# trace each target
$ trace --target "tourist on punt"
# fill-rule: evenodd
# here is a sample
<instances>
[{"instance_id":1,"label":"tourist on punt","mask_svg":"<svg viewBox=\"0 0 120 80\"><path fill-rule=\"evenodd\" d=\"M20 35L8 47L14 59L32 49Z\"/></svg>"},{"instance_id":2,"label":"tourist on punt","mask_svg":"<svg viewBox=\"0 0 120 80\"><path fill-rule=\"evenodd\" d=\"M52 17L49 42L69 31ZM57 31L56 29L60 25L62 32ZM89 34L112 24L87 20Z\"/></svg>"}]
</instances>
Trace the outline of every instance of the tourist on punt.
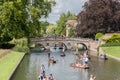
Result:
<instances>
[{"instance_id":1,"label":"tourist on punt","mask_svg":"<svg viewBox=\"0 0 120 80\"><path fill-rule=\"evenodd\" d=\"M96 77L92 75L90 75L90 80L96 80Z\"/></svg>"},{"instance_id":2,"label":"tourist on punt","mask_svg":"<svg viewBox=\"0 0 120 80\"><path fill-rule=\"evenodd\" d=\"M49 75L49 80L55 80L52 74Z\"/></svg>"},{"instance_id":3,"label":"tourist on punt","mask_svg":"<svg viewBox=\"0 0 120 80\"><path fill-rule=\"evenodd\" d=\"M38 77L39 80L43 80L43 74L41 73Z\"/></svg>"},{"instance_id":4,"label":"tourist on punt","mask_svg":"<svg viewBox=\"0 0 120 80\"><path fill-rule=\"evenodd\" d=\"M45 75L45 67L42 63L41 68L41 70L44 77Z\"/></svg>"},{"instance_id":5,"label":"tourist on punt","mask_svg":"<svg viewBox=\"0 0 120 80\"><path fill-rule=\"evenodd\" d=\"M50 58L50 54L52 53L48 52L48 58Z\"/></svg>"}]
</instances>

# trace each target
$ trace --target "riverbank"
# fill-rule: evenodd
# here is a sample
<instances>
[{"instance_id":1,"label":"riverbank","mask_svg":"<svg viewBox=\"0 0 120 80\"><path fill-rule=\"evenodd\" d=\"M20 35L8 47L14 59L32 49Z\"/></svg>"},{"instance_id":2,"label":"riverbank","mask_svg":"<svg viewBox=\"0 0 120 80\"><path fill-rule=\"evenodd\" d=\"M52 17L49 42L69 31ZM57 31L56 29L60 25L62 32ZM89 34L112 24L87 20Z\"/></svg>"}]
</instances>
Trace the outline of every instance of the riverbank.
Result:
<instances>
[{"instance_id":1,"label":"riverbank","mask_svg":"<svg viewBox=\"0 0 120 80\"><path fill-rule=\"evenodd\" d=\"M7 54L4 56L0 58L0 72L1 72L0 76L0 80L9 80L9 79L14 72L14 70L15 70L22 59L24 57L25 53L21 52L9 51L9 54Z\"/></svg>"},{"instance_id":2,"label":"riverbank","mask_svg":"<svg viewBox=\"0 0 120 80\"><path fill-rule=\"evenodd\" d=\"M8 49L3 49L5 50L1 49L0 50L0 58L1 58L7 54L8 54L10 50Z\"/></svg>"},{"instance_id":3,"label":"riverbank","mask_svg":"<svg viewBox=\"0 0 120 80\"><path fill-rule=\"evenodd\" d=\"M103 52L108 56L117 60L120 61L120 46L114 46L112 47L102 47Z\"/></svg>"}]
</instances>

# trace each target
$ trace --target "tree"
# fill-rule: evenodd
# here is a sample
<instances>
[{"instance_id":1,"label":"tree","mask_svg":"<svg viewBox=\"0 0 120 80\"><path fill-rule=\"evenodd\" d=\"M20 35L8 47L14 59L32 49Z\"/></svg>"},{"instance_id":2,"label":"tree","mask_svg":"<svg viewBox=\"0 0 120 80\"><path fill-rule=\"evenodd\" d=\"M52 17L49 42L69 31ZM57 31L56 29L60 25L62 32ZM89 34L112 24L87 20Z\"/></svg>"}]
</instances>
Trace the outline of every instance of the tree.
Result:
<instances>
[{"instance_id":1,"label":"tree","mask_svg":"<svg viewBox=\"0 0 120 80\"><path fill-rule=\"evenodd\" d=\"M95 35L95 39L100 39L103 35L103 33L98 33Z\"/></svg>"},{"instance_id":2,"label":"tree","mask_svg":"<svg viewBox=\"0 0 120 80\"><path fill-rule=\"evenodd\" d=\"M61 14L61 15L58 21L57 22L56 34L61 34L65 35L66 33L66 24L67 20L75 20L77 17L73 14L68 11L65 15L65 13Z\"/></svg>"},{"instance_id":3,"label":"tree","mask_svg":"<svg viewBox=\"0 0 120 80\"><path fill-rule=\"evenodd\" d=\"M9 38L9 40L13 38L20 38L24 36L25 32L23 30L24 24L25 26L26 19L24 18L26 18L25 14L26 14L22 8L19 6L23 5L19 2L15 2L15 3L11 1L12 2L6 2L1 5L0 6L0 15L1 13L0 18L0 36L1 40L8 41L7 38ZM16 4L18 4L17 6L16 8Z\"/></svg>"},{"instance_id":4,"label":"tree","mask_svg":"<svg viewBox=\"0 0 120 80\"><path fill-rule=\"evenodd\" d=\"M69 37L72 37L74 34L74 32L72 28L70 28L69 33Z\"/></svg>"},{"instance_id":5,"label":"tree","mask_svg":"<svg viewBox=\"0 0 120 80\"><path fill-rule=\"evenodd\" d=\"M105 33L110 32L116 31L120 31L120 22L119 24L120 16L120 1L118 0L90 0L84 4L84 7L83 11L81 11L78 15L78 21L82 23L80 25L79 23L78 29L79 31L78 32L80 36L87 37L92 37L90 36L94 37L95 34L99 32Z\"/></svg>"},{"instance_id":6,"label":"tree","mask_svg":"<svg viewBox=\"0 0 120 80\"><path fill-rule=\"evenodd\" d=\"M54 6L55 2L56 1L42 0L33 0L35 1L31 2L31 4L29 0L1 0L0 3L0 38L1 40L5 40L6 38L6 42L7 41L14 38L28 37L39 36L41 34L41 30L40 21L41 17L47 17L49 12L51 11L51 7Z\"/></svg>"},{"instance_id":7,"label":"tree","mask_svg":"<svg viewBox=\"0 0 120 80\"><path fill-rule=\"evenodd\" d=\"M45 33L46 35L46 31L48 25L49 27L49 23L46 21L44 22L43 20L41 23L42 30L44 35Z\"/></svg>"},{"instance_id":8,"label":"tree","mask_svg":"<svg viewBox=\"0 0 120 80\"><path fill-rule=\"evenodd\" d=\"M51 25L47 26L46 33L49 34L55 34L56 26L57 25L49 24Z\"/></svg>"}]
</instances>

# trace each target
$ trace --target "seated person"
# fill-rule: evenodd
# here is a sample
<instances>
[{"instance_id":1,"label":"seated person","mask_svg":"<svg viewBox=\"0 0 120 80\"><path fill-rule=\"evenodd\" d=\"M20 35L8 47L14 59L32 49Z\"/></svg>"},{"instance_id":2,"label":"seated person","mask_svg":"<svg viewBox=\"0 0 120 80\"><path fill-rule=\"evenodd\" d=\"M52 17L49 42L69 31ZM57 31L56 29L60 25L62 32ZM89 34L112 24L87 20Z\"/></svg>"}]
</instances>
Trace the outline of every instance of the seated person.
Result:
<instances>
[{"instance_id":1,"label":"seated person","mask_svg":"<svg viewBox=\"0 0 120 80\"><path fill-rule=\"evenodd\" d=\"M82 65L78 62L75 63L76 67L81 67Z\"/></svg>"},{"instance_id":2,"label":"seated person","mask_svg":"<svg viewBox=\"0 0 120 80\"><path fill-rule=\"evenodd\" d=\"M102 55L104 56L104 60L107 60L108 59L106 55L107 54Z\"/></svg>"},{"instance_id":3,"label":"seated person","mask_svg":"<svg viewBox=\"0 0 120 80\"><path fill-rule=\"evenodd\" d=\"M95 76L91 75L90 76L90 80L95 80L97 78Z\"/></svg>"},{"instance_id":4,"label":"seated person","mask_svg":"<svg viewBox=\"0 0 120 80\"><path fill-rule=\"evenodd\" d=\"M60 55L63 57L64 55L65 57L65 53L63 51Z\"/></svg>"},{"instance_id":5,"label":"seated person","mask_svg":"<svg viewBox=\"0 0 120 80\"><path fill-rule=\"evenodd\" d=\"M54 57L51 57L49 60L49 62L54 63L56 63L56 59L55 61Z\"/></svg>"},{"instance_id":6,"label":"seated person","mask_svg":"<svg viewBox=\"0 0 120 80\"><path fill-rule=\"evenodd\" d=\"M55 80L52 74L50 74L48 79L51 80Z\"/></svg>"},{"instance_id":7,"label":"seated person","mask_svg":"<svg viewBox=\"0 0 120 80\"><path fill-rule=\"evenodd\" d=\"M71 67L80 68L81 68L82 65L78 62L74 63L73 64L72 62Z\"/></svg>"}]
</instances>

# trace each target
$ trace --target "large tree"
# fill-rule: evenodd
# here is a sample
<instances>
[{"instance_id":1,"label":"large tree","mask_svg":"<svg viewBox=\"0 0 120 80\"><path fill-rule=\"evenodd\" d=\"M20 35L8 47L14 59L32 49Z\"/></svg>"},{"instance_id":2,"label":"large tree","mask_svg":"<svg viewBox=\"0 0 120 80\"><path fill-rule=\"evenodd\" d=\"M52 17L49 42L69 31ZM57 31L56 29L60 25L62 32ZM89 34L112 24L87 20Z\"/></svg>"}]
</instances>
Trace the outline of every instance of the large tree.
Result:
<instances>
[{"instance_id":1,"label":"large tree","mask_svg":"<svg viewBox=\"0 0 120 80\"><path fill-rule=\"evenodd\" d=\"M79 29L77 29L80 36L89 37L87 36L91 37L89 36L95 36L96 33L101 32L105 33L108 32L120 31L120 1L118 0L89 0L89 1L85 3L83 7L84 7L83 11L81 11L78 15L78 20L80 23L78 27L77 28Z\"/></svg>"},{"instance_id":2,"label":"large tree","mask_svg":"<svg viewBox=\"0 0 120 80\"><path fill-rule=\"evenodd\" d=\"M29 37L38 35L42 32L39 31L41 31L40 20L41 17L47 17L49 12L51 12L51 8L55 3L55 1L51 0L0 0L0 40L3 41L7 41L13 38Z\"/></svg>"}]
</instances>

